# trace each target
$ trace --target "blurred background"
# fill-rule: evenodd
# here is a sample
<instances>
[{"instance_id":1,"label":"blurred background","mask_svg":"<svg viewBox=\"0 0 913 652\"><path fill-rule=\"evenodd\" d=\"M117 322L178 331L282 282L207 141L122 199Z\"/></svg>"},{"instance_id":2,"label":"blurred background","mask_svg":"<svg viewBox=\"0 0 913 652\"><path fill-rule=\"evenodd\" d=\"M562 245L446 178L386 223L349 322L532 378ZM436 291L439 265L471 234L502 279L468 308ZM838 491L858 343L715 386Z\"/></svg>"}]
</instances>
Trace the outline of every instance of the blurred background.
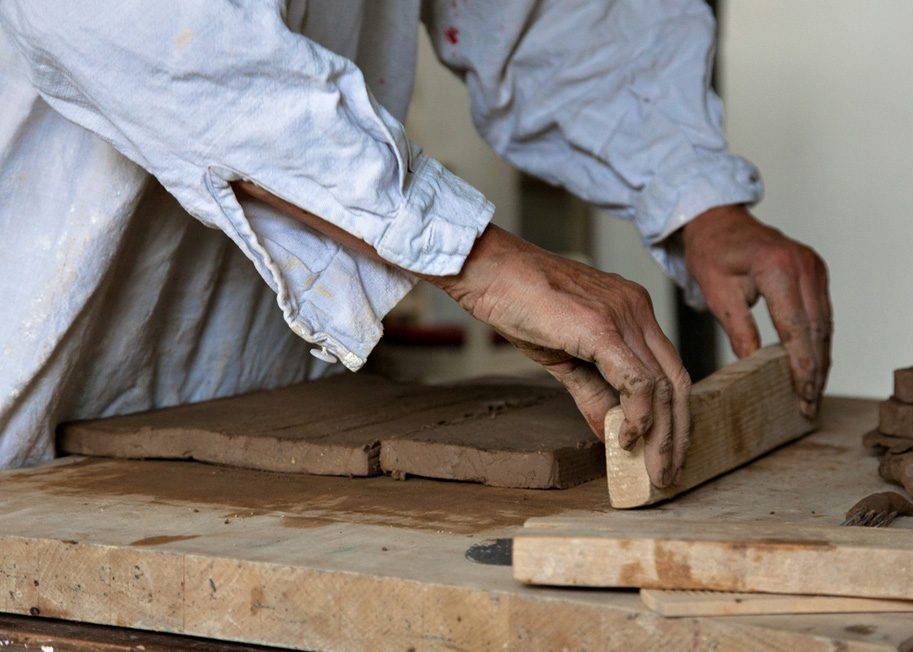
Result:
<instances>
[{"instance_id":1,"label":"blurred background","mask_svg":"<svg viewBox=\"0 0 913 652\"><path fill-rule=\"evenodd\" d=\"M913 3L908 0L872 0L862 3L845 0L721 0L715 4L720 30L716 85L726 104L725 125L732 150L753 161L762 170L767 196L754 210L757 216L817 250L829 265L835 320L833 364L827 391L831 394L881 398L891 394L893 369L913 365L913 182ZM693 377L735 360L723 333L708 319L683 310L672 285L642 249L632 225L587 206L560 190L521 174L491 151L475 132L469 113L469 99L462 83L438 63L425 35L421 35L416 90L406 125L411 137L450 169L482 190L497 206L496 223L540 245L632 279L650 290L660 326L679 348ZM495 337L487 327L468 319L459 307L429 285L423 284L386 320L387 337L372 357L371 366L387 375L433 382L484 374L535 374L538 368ZM762 305L754 310L765 344L778 340Z\"/></svg>"}]
</instances>

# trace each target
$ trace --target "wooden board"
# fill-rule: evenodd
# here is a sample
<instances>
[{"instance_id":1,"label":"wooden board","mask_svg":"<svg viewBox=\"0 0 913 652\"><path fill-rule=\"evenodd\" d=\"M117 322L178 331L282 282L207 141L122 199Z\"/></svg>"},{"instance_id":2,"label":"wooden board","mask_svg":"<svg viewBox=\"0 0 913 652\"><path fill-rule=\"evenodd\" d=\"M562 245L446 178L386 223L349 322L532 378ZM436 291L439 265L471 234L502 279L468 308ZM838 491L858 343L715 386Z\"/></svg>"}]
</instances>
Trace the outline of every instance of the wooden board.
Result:
<instances>
[{"instance_id":1,"label":"wooden board","mask_svg":"<svg viewBox=\"0 0 913 652\"><path fill-rule=\"evenodd\" d=\"M59 427L58 449L74 454L126 458L191 459L245 468L324 475L367 476L383 473L404 474L524 488L565 488L604 476L604 446L592 433L567 392L559 388L489 382L442 387L390 382L373 376L345 374L284 389L249 393L241 396L99 420L69 423Z\"/></svg>"},{"instance_id":2,"label":"wooden board","mask_svg":"<svg viewBox=\"0 0 913 652\"><path fill-rule=\"evenodd\" d=\"M694 385L690 402L692 413L692 436L680 482L676 487L657 488L650 481L645 467L643 442L639 441L631 451L624 450L618 443L618 435L624 416L620 406L610 410L606 417L606 458L609 495L612 506L616 508L639 507L668 499L742 465L811 431L814 426L800 412L798 399L791 380L787 353L780 345L762 349L751 357L729 365Z\"/></svg>"},{"instance_id":3,"label":"wooden board","mask_svg":"<svg viewBox=\"0 0 913 652\"><path fill-rule=\"evenodd\" d=\"M640 593L641 599L649 609L665 617L684 617L750 615L903 612L913 612L913 601L801 595L720 592L716 591L642 589Z\"/></svg>"},{"instance_id":4,"label":"wooden board","mask_svg":"<svg viewBox=\"0 0 913 652\"><path fill-rule=\"evenodd\" d=\"M591 521L564 521L554 528L540 519L513 541L514 578L528 583L561 586L654 588L828 595L913 600L913 584L909 570L913 567L913 539L907 531L857 527L823 527L758 523L687 522L645 522L623 528L609 522L601 527Z\"/></svg>"},{"instance_id":5,"label":"wooden board","mask_svg":"<svg viewBox=\"0 0 913 652\"><path fill-rule=\"evenodd\" d=\"M399 482L383 476L352 479L301 474L278 474L188 462L99 459L0 473L0 611L26 615L35 606L46 616L288 648L342 652L390 650L605 650L784 652L899 652L913 639L913 621L908 614L792 615L754 617L666 619L646 609L635 590L578 591L525 585L514 580L511 568L476 564L465 560L466 548L485 539L517 536L525 520L610 519L617 524L688 520L765 521L787 525L839 524L846 509L864 495L891 488L877 476L877 459L860 446L859 434L876 423L876 402L826 398L821 430L716 481L649 510L612 510L602 480L561 491L516 490L416 479ZM913 519L901 518L890 529L906 528Z\"/></svg>"}]
</instances>

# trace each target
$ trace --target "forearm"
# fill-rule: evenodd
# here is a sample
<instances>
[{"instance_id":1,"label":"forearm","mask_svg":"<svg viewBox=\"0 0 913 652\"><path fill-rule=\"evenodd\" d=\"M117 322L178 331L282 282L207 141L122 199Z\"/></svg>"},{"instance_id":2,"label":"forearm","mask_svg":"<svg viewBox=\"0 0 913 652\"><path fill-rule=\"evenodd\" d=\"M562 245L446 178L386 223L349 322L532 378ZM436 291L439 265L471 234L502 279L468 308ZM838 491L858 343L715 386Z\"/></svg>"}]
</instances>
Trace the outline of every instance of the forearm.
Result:
<instances>
[{"instance_id":1,"label":"forearm","mask_svg":"<svg viewBox=\"0 0 913 652\"><path fill-rule=\"evenodd\" d=\"M490 223L477 239L458 273L451 275L437 275L425 274L403 268L381 256L373 246L329 221L284 200L249 181L237 181L232 184L234 189L263 201L330 239L358 253L402 270L443 290L469 312L473 312L476 297L481 296L499 265L499 261L510 252L516 253L522 249L534 246Z\"/></svg>"}]
</instances>

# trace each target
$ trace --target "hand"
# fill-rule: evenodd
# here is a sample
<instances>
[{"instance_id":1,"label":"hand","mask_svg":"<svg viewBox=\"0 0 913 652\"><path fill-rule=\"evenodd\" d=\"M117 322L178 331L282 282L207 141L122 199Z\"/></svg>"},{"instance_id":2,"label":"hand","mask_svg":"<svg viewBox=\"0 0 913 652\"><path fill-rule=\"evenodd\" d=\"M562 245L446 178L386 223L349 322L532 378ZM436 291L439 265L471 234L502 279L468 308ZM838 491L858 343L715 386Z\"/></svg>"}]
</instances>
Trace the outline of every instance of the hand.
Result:
<instances>
[{"instance_id":1,"label":"hand","mask_svg":"<svg viewBox=\"0 0 913 652\"><path fill-rule=\"evenodd\" d=\"M458 275L442 277L414 274L444 290L474 316L493 326L529 357L538 362L566 386L590 426L599 438L605 440L604 421L607 411L621 402L625 416L619 436L620 445L629 449L643 436L645 463L651 481L660 488L678 482L690 437L690 379L677 353L656 322L649 296L643 288L625 279L549 253L491 224L477 240ZM329 222L283 200L247 181L233 184L237 191L255 196L349 248L379 260L384 260L370 245Z\"/></svg>"},{"instance_id":2,"label":"hand","mask_svg":"<svg viewBox=\"0 0 913 652\"><path fill-rule=\"evenodd\" d=\"M625 415L618 440L627 449L643 436L646 467L652 482L660 488L676 483L684 461L690 434L690 379L675 349L657 324L649 296L642 287L625 279L546 252L492 225L477 241L460 274L453 277L424 277L455 298L471 315L492 326L565 385L594 432L604 441L604 416L620 399Z\"/></svg>"},{"instance_id":3,"label":"hand","mask_svg":"<svg viewBox=\"0 0 913 652\"><path fill-rule=\"evenodd\" d=\"M816 416L830 364L830 347L832 332L832 312L827 287L828 283L826 266L820 257L810 248L786 237L779 231L757 221L742 205L730 205L712 209L700 215L685 226L682 233L686 266L703 291L708 307L720 322L731 341L733 351L740 359L751 354L760 346L760 337L750 309L761 295L765 298L774 326L790 357L791 370L803 412L810 417Z\"/></svg>"}]
</instances>

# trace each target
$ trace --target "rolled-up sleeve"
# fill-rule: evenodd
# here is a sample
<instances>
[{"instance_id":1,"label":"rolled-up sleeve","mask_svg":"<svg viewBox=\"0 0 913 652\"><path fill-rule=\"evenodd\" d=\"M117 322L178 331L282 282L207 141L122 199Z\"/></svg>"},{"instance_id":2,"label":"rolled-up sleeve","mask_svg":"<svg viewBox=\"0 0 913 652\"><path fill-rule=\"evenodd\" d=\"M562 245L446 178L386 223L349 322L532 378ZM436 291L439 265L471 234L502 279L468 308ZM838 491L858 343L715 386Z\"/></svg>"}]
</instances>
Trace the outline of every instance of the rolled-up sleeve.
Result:
<instances>
[{"instance_id":1,"label":"rolled-up sleeve","mask_svg":"<svg viewBox=\"0 0 913 652\"><path fill-rule=\"evenodd\" d=\"M763 193L759 173L750 162L729 152L722 128L722 103L709 87L714 47L714 19L706 3L700 0L517 0L513 2L431 0L422 14L440 59L466 81L471 95L474 120L481 134L500 153L523 170L568 189L584 199L619 216L634 221L649 252L687 292L693 304L702 302L699 289L688 275L674 240L668 237L695 216L717 205L757 202Z\"/></svg>"},{"instance_id":2,"label":"rolled-up sleeve","mask_svg":"<svg viewBox=\"0 0 913 652\"><path fill-rule=\"evenodd\" d=\"M375 101L356 65L286 28L280 2L191 2L164 0L151 7L142 2L7 0L0 5L0 20L28 64L32 82L52 107L68 119L92 131L154 175L192 216L232 237L275 291L287 322L302 338L326 346L352 369L358 368L380 335L380 318L414 283L406 274L338 249L320 236L260 205L247 216L229 186L233 180L249 180L285 200L327 220L372 245L387 261L407 270L432 275L456 274L494 209L480 193L425 155L408 139L401 124ZM315 264L315 249L331 257Z\"/></svg>"}]
</instances>

